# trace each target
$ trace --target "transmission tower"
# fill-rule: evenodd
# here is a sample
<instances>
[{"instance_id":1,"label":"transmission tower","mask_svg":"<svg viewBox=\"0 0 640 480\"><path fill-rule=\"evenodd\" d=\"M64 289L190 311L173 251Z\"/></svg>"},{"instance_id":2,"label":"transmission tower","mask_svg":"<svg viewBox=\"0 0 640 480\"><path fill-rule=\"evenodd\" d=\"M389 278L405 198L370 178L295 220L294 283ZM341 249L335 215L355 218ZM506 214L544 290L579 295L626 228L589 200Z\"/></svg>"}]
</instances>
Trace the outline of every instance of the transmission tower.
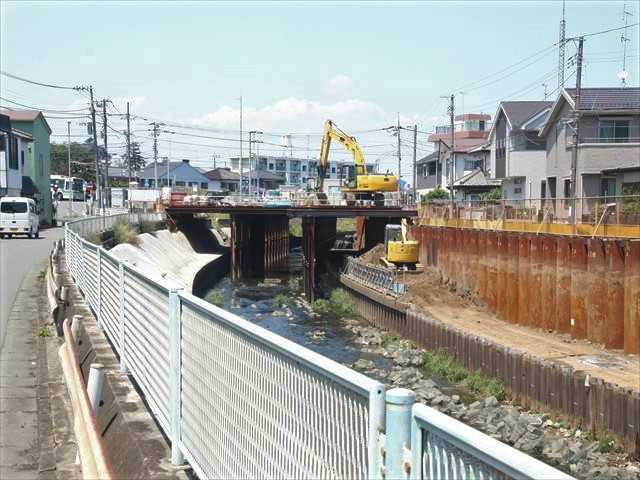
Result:
<instances>
[{"instance_id":1,"label":"transmission tower","mask_svg":"<svg viewBox=\"0 0 640 480\"><path fill-rule=\"evenodd\" d=\"M565 12L565 1L563 0L562 17L559 28L558 57L558 91L560 91L564 85L565 77L565 50L566 42L565 33L566 29Z\"/></svg>"}]
</instances>

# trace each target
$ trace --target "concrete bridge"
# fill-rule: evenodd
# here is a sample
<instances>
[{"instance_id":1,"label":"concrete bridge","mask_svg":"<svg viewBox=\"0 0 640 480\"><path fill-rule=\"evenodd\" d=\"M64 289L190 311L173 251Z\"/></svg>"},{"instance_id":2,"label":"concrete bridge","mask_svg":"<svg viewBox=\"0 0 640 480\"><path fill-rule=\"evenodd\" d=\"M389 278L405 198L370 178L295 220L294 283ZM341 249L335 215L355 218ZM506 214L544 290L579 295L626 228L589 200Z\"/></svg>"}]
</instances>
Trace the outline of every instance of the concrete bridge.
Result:
<instances>
[{"instance_id":1,"label":"concrete bridge","mask_svg":"<svg viewBox=\"0 0 640 480\"><path fill-rule=\"evenodd\" d=\"M319 261L326 257L336 236L336 223L338 218L356 218L356 226L357 250L371 247L384 240L384 231L387 224L398 224L402 218L416 217L418 213L416 209L378 206L337 206L280 207L276 208L261 206L172 206L165 211L177 226L190 221L194 214L205 213L220 213L229 215L231 227L230 256L230 270L232 280L236 280L250 273L261 275L267 274L288 260L289 246L289 220L293 218L302 218L303 274L305 295L308 301L314 301Z\"/></svg>"}]
</instances>

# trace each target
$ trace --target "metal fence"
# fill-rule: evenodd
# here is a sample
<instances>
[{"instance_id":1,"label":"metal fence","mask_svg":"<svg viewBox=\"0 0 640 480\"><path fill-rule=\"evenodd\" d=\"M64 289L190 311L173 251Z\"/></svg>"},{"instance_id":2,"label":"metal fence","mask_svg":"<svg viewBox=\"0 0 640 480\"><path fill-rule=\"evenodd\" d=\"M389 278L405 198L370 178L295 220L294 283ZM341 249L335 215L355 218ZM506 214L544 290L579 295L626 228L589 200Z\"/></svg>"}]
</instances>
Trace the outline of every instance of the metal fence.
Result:
<instances>
[{"instance_id":1,"label":"metal fence","mask_svg":"<svg viewBox=\"0 0 640 480\"><path fill-rule=\"evenodd\" d=\"M406 293L406 286L402 283L397 282L397 274L393 271L387 268L371 265L364 262L353 257L348 257L344 272L345 275L369 287L387 294L398 296Z\"/></svg>"},{"instance_id":2,"label":"metal fence","mask_svg":"<svg viewBox=\"0 0 640 480\"><path fill-rule=\"evenodd\" d=\"M80 234L104 225L88 219L68 224L65 231L65 248L68 268L119 356L121 371L131 373L172 446L171 462L181 464L186 459L200 478L410 478L435 478L416 463L408 469L406 449L411 447L412 414L397 416L413 405L413 397L395 389L387 392L382 384L183 291L160 278L153 279L99 247L83 239ZM556 470L501 444L506 473L525 470L529 478L570 478ZM484 445L494 446L489 437L475 431L470 443L463 438L452 445L477 463L502 471L488 460ZM417 409L415 417L423 429L431 420L431 414L420 416L423 409ZM454 455L453 448L443 444L439 451L442 457ZM421 466L428 459L420 452ZM420 442L417 448L428 454Z\"/></svg>"}]
</instances>

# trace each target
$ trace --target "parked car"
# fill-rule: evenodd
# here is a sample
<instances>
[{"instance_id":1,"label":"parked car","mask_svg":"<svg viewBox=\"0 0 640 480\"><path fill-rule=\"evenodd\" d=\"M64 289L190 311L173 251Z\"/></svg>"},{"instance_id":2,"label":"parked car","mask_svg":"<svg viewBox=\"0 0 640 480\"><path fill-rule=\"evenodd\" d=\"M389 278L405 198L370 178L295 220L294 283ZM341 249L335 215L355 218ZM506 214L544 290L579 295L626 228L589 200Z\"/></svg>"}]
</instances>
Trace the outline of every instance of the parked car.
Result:
<instances>
[{"instance_id":1,"label":"parked car","mask_svg":"<svg viewBox=\"0 0 640 480\"><path fill-rule=\"evenodd\" d=\"M24 197L4 197L0 199L0 238L11 237L15 235L26 235L30 238L39 238L39 219L37 205L33 199Z\"/></svg>"}]
</instances>

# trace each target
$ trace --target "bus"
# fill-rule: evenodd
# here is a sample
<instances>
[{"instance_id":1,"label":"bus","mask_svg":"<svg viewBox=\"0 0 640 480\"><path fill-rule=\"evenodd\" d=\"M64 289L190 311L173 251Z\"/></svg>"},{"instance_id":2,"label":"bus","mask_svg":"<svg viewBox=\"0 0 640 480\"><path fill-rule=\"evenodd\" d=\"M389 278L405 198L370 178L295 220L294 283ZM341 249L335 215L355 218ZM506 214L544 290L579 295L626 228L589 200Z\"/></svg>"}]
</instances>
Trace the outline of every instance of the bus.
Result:
<instances>
[{"instance_id":1,"label":"bus","mask_svg":"<svg viewBox=\"0 0 640 480\"><path fill-rule=\"evenodd\" d=\"M50 175L51 185L51 194L54 195L54 187L57 187L57 191L55 191L55 195L58 200L69 200L71 199L81 201L85 200L85 183L81 178L73 177L68 177L60 175Z\"/></svg>"}]
</instances>

